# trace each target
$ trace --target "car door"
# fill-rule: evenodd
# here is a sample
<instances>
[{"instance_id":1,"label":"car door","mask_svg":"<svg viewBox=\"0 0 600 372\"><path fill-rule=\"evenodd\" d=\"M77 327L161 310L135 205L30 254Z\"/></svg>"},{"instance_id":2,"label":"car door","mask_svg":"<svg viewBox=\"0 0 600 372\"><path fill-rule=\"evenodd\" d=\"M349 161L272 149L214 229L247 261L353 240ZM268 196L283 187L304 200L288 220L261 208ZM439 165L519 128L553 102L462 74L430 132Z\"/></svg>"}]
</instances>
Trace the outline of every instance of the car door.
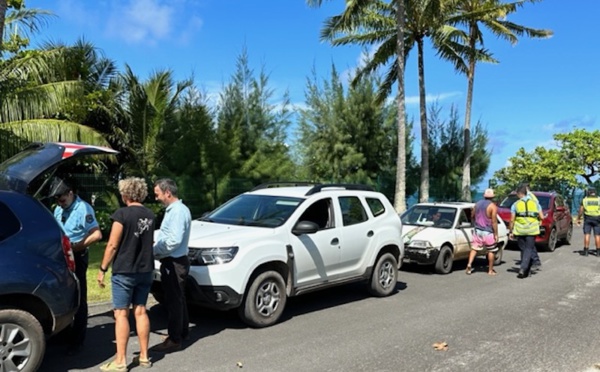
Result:
<instances>
[{"instance_id":1,"label":"car door","mask_svg":"<svg viewBox=\"0 0 600 372\"><path fill-rule=\"evenodd\" d=\"M558 231L557 231L560 237L567 233L567 231L569 228L569 223L568 214L569 212L564 200L560 195L556 195L554 201L554 215L555 221Z\"/></svg>"},{"instance_id":2,"label":"car door","mask_svg":"<svg viewBox=\"0 0 600 372\"><path fill-rule=\"evenodd\" d=\"M456 224L454 229L455 241L455 253L454 255L455 259L459 259L467 257L470 251L472 242L473 225L473 221L471 219L471 208L459 208L458 213Z\"/></svg>"},{"instance_id":3,"label":"car door","mask_svg":"<svg viewBox=\"0 0 600 372\"><path fill-rule=\"evenodd\" d=\"M298 211L302 214L295 220L294 224L300 221L310 221L315 223L320 227L316 233L297 235L290 233L291 246L294 256L294 283L296 287L308 286L329 281L333 272L337 270L340 260L341 229L334 217L333 202L331 198L322 198L307 205L304 211Z\"/></svg>"},{"instance_id":4,"label":"car door","mask_svg":"<svg viewBox=\"0 0 600 372\"><path fill-rule=\"evenodd\" d=\"M341 260L339 270L347 276L351 276L361 272L361 264L365 258L365 253L369 251L369 247L375 235L375 228L377 227L372 225L362 199L355 196L340 196L338 199L338 205L341 216L342 227Z\"/></svg>"}]
</instances>

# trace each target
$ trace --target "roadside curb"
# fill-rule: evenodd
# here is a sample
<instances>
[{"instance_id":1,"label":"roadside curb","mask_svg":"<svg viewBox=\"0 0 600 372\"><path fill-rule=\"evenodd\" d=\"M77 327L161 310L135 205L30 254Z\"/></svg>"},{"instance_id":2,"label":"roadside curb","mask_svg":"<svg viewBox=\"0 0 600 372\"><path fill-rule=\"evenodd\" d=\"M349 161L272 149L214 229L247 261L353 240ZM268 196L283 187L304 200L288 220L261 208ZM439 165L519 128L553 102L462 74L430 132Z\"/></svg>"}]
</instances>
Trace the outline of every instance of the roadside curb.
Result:
<instances>
[{"instance_id":1,"label":"roadside curb","mask_svg":"<svg viewBox=\"0 0 600 372\"><path fill-rule=\"evenodd\" d=\"M88 316L92 316L102 314L113 310L112 301L103 302L88 303ZM148 309L157 304L158 303L152 295L151 293L148 297L148 300L146 306Z\"/></svg>"}]
</instances>

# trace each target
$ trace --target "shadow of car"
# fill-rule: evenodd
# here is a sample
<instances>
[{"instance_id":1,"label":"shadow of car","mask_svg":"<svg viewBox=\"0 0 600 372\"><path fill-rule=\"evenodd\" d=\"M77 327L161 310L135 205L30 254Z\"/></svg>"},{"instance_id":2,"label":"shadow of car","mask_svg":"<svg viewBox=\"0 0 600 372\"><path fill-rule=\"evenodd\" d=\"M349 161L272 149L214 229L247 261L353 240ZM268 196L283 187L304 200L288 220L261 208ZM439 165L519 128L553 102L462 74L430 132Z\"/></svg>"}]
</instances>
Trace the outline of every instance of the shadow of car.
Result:
<instances>
[{"instance_id":1,"label":"shadow of car","mask_svg":"<svg viewBox=\"0 0 600 372\"><path fill-rule=\"evenodd\" d=\"M565 244L569 245L571 241L573 232L573 222L571 213L568 205L562 195L554 191L550 192L532 191L538 200L543 211L544 218L541 222L540 229L540 233L535 240L536 246L551 252L555 250L559 239ZM498 214L508 226L511 219L511 207L518 198L516 193L512 192L502 201L498 207Z\"/></svg>"},{"instance_id":2,"label":"shadow of car","mask_svg":"<svg viewBox=\"0 0 600 372\"><path fill-rule=\"evenodd\" d=\"M48 190L52 176L60 164L67 160L90 154L113 154L118 152L107 148L65 143L48 143L32 145L0 165L0 369L4 371L36 371L42 362L46 345L46 337L56 334L70 325L79 305L79 283L74 273L75 262L70 242L51 212L43 203L43 190Z\"/></svg>"}]
</instances>

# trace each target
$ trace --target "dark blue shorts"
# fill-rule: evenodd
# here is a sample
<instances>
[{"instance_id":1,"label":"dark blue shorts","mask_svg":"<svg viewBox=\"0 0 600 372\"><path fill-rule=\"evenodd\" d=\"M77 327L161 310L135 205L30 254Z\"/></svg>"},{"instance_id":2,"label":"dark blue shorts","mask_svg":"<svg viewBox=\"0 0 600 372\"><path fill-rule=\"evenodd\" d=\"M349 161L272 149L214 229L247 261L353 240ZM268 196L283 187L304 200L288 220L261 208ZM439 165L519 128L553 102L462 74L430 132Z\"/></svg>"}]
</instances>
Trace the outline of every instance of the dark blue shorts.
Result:
<instances>
[{"instance_id":1,"label":"dark blue shorts","mask_svg":"<svg viewBox=\"0 0 600 372\"><path fill-rule=\"evenodd\" d=\"M132 305L146 305L153 279L153 275L152 271L147 273L121 274L113 274L111 279L112 289L112 297L114 309L128 309Z\"/></svg>"},{"instance_id":2,"label":"dark blue shorts","mask_svg":"<svg viewBox=\"0 0 600 372\"><path fill-rule=\"evenodd\" d=\"M595 235L600 235L600 217L593 217L585 216L583 227L583 230L584 234L590 234L593 228L594 234Z\"/></svg>"}]
</instances>

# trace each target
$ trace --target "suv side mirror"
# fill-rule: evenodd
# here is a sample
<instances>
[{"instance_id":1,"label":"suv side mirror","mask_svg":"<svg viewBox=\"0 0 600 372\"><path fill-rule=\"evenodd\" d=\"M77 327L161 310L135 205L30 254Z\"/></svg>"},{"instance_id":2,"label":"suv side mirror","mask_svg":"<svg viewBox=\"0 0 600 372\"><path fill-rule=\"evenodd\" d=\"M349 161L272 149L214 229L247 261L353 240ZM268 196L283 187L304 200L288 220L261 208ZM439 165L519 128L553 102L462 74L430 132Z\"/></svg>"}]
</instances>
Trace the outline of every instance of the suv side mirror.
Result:
<instances>
[{"instance_id":1,"label":"suv side mirror","mask_svg":"<svg viewBox=\"0 0 600 372\"><path fill-rule=\"evenodd\" d=\"M297 236L304 234L310 234L315 233L319 230L319 226L315 223L311 221L298 221L292 230L292 233Z\"/></svg>"}]
</instances>

